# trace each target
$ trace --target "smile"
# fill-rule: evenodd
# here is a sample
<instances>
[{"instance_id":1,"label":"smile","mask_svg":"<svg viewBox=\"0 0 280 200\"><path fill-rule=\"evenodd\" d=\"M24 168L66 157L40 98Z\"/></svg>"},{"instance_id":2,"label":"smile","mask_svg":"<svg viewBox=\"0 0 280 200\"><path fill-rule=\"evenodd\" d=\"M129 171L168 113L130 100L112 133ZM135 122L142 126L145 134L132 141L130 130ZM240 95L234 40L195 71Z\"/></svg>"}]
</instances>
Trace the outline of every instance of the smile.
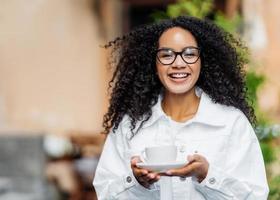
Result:
<instances>
[{"instance_id":1,"label":"smile","mask_svg":"<svg viewBox=\"0 0 280 200\"><path fill-rule=\"evenodd\" d=\"M191 74L189 73L172 73L167 75L171 78L178 79L186 78Z\"/></svg>"}]
</instances>

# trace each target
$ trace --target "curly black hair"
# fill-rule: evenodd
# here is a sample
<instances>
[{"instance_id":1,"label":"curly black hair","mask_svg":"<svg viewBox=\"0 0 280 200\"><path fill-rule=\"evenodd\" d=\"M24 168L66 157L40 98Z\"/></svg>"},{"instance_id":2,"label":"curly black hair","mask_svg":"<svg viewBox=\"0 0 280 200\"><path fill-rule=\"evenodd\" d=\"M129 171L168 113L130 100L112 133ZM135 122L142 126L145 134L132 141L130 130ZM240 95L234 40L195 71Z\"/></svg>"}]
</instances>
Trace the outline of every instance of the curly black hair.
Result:
<instances>
[{"instance_id":1,"label":"curly black hair","mask_svg":"<svg viewBox=\"0 0 280 200\"><path fill-rule=\"evenodd\" d=\"M191 32L196 39L198 44L201 49L201 70L199 78L196 85L209 95L214 102L229 106L233 106L241 110L253 125L257 121L253 109L249 104L247 100L247 89L245 83L245 72L243 68L246 61L240 56L236 49L246 49L241 42L233 37L230 33L226 32L209 21L186 16L181 16L176 18L160 21L156 23L139 27L121 38L117 38L104 46L112 50L112 55L115 55L115 62L111 63L115 67L113 75L109 85L111 92L110 105L108 111L104 116L103 123L105 133L109 133L111 129L114 133L124 116L127 115L130 119L130 128L133 135L137 133L136 126L137 122L141 122L140 128L149 118L153 114L151 108L156 104L163 87L156 73L156 53L158 46L158 41L163 32L173 27L180 27Z\"/></svg>"}]
</instances>

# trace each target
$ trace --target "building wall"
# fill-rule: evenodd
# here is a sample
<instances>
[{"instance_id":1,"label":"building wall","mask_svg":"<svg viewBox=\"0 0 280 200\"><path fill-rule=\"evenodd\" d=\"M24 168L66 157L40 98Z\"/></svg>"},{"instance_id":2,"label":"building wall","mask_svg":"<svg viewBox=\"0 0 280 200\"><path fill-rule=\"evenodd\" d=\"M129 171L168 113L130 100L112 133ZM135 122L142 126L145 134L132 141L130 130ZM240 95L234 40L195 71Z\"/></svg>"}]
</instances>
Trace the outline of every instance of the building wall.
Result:
<instances>
[{"instance_id":1,"label":"building wall","mask_svg":"<svg viewBox=\"0 0 280 200\"><path fill-rule=\"evenodd\" d=\"M0 130L15 129L36 131L41 130L49 132L64 132L70 130L81 130L95 132L101 131L102 116L107 108L108 97L106 95L107 83L110 77L110 72L106 70L106 60L107 52L99 46L121 34L126 13L123 13L123 0L61 0L57 1L49 0L33 0L28 2L21 0L11 0L7 1L0 1L0 126ZM279 29L280 25L278 20L280 13L277 9L280 3L276 0L269 1L261 0L243 0L244 16L250 24L257 13L262 17L267 41L264 46L252 48L254 56L257 60L259 68L266 75L267 80L259 95L262 108L270 113L276 121L280 119L280 79L278 78L280 61L278 54L280 48Z\"/></svg>"},{"instance_id":2,"label":"building wall","mask_svg":"<svg viewBox=\"0 0 280 200\"><path fill-rule=\"evenodd\" d=\"M276 0L271 1L263 1L262 6L264 10L264 18L266 26L267 26L268 42L267 48L262 52L260 54L264 56L264 60L263 62L264 68L264 72L268 80L261 93L260 94L260 98L262 95L262 104L265 109L270 113L271 113L273 118L279 123L280 121L280 81L279 77L280 71L280 59L279 55L280 49L280 20L276 20L280 18L280 13L278 8L280 7L280 2Z\"/></svg>"},{"instance_id":3,"label":"building wall","mask_svg":"<svg viewBox=\"0 0 280 200\"><path fill-rule=\"evenodd\" d=\"M245 16L247 28L247 40L251 47L252 55L254 59L254 66L259 72L264 74L266 78L265 84L262 87L258 94L260 103L262 110L268 113L269 117L273 119L278 124L280 120L280 81L279 77L280 71L280 59L279 55L280 49L280 21L276 19L280 19L280 13L278 8L280 7L280 1L274 0L269 1L261 0L244 0L243 3L244 14Z\"/></svg>"},{"instance_id":4,"label":"building wall","mask_svg":"<svg viewBox=\"0 0 280 200\"><path fill-rule=\"evenodd\" d=\"M29 130L35 131L40 130L51 132L62 132L70 130L80 130L97 132L101 131L102 118L107 106L106 88L109 75L105 65L106 63L105 52L100 46L107 40L107 36L113 36L120 30L118 23L114 24L112 20L119 12L115 10L120 2L111 0L100 1L88 0L33 0L28 2L20 0L11 0L7 1L0 1L0 117L0 130L12 129Z\"/></svg>"}]
</instances>

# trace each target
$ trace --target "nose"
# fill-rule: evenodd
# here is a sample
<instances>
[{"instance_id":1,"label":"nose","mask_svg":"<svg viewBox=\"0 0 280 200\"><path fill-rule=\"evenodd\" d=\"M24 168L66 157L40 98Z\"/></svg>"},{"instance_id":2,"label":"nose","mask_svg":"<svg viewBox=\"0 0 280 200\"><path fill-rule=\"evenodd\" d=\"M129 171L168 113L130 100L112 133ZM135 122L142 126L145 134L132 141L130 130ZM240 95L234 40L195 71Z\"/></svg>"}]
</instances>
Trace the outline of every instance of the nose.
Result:
<instances>
[{"instance_id":1,"label":"nose","mask_svg":"<svg viewBox=\"0 0 280 200\"><path fill-rule=\"evenodd\" d=\"M172 67L177 68L185 68L187 64L186 63L182 58L180 54L178 54L175 59L175 60L172 65Z\"/></svg>"}]
</instances>

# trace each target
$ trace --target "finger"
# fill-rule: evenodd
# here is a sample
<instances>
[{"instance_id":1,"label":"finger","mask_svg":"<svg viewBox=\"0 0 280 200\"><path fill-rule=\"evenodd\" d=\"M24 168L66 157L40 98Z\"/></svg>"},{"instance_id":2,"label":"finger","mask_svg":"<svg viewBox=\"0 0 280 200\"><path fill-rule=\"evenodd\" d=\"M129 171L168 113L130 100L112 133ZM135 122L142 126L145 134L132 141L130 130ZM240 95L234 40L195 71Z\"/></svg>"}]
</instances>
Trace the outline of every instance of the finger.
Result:
<instances>
[{"instance_id":1,"label":"finger","mask_svg":"<svg viewBox=\"0 0 280 200\"><path fill-rule=\"evenodd\" d=\"M149 188L151 184L152 184L156 182L160 179L160 175L159 174L155 174L155 173L153 174L149 174L145 176L142 176L137 179L140 184L147 188Z\"/></svg>"},{"instance_id":2,"label":"finger","mask_svg":"<svg viewBox=\"0 0 280 200\"><path fill-rule=\"evenodd\" d=\"M188 162L191 163L195 161L195 159L193 155L188 155L187 158Z\"/></svg>"},{"instance_id":3,"label":"finger","mask_svg":"<svg viewBox=\"0 0 280 200\"><path fill-rule=\"evenodd\" d=\"M148 188L150 184L145 180L144 179L143 177L139 177L137 180L141 185L147 188Z\"/></svg>"},{"instance_id":4,"label":"finger","mask_svg":"<svg viewBox=\"0 0 280 200\"><path fill-rule=\"evenodd\" d=\"M150 184L152 184L158 181L159 181L160 177L160 175L158 174L148 174L151 176L148 176L148 178L147 182Z\"/></svg>"},{"instance_id":5,"label":"finger","mask_svg":"<svg viewBox=\"0 0 280 200\"><path fill-rule=\"evenodd\" d=\"M137 163L141 162L141 160L139 156L135 156L131 158L131 165L132 165L136 166L136 162Z\"/></svg>"},{"instance_id":6,"label":"finger","mask_svg":"<svg viewBox=\"0 0 280 200\"><path fill-rule=\"evenodd\" d=\"M156 180L160 178L160 175L157 173L149 173L148 175L151 181L152 180Z\"/></svg>"},{"instance_id":7,"label":"finger","mask_svg":"<svg viewBox=\"0 0 280 200\"><path fill-rule=\"evenodd\" d=\"M131 167L133 171L133 173L137 175L137 176L144 175L148 174L148 170L146 169L142 169L138 168L136 164L140 162L141 162L140 158L139 156L135 156L131 158Z\"/></svg>"},{"instance_id":8,"label":"finger","mask_svg":"<svg viewBox=\"0 0 280 200\"><path fill-rule=\"evenodd\" d=\"M200 160L204 157L202 155L198 154L193 154L193 157L195 161L202 161Z\"/></svg>"},{"instance_id":9,"label":"finger","mask_svg":"<svg viewBox=\"0 0 280 200\"><path fill-rule=\"evenodd\" d=\"M146 180L144 181L147 181L148 182L157 180L158 176L156 173L150 173L145 176L142 177Z\"/></svg>"},{"instance_id":10,"label":"finger","mask_svg":"<svg viewBox=\"0 0 280 200\"><path fill-rule=\"evenodd\" d=\"M148 180L149 184L152 184L158 181L159 181L160 177L161 176L156 176L156 178L149 181Z\"/></svg>"},{"instance_id":11,"label":"finger","mask_svg":"<svg viewBox=\"0 0 280 200\"><path fill-rule=\"evenodd\" d=\"M205 159L204 158L204 157L198 154L194 154L192 155L188 155L187 159L189 162L190 163L196 162L200 162Z\"/></svg>"},{"instance_id":12,"label":"finger","mask_svg":"<svg viewBox=\"0 0 280 200\"><path fill-rule=\"evenodd\" d=\"M133 172L137 177L144 176L145 176L149 173L148 170L144 169L142 169L135 167L134 169L133 167Z\"/></svg>"},{"instance_id":13,"label":"finger","mask_svg":"<svg viewBox=\"0 0 280 200\"><path fill-rule=\"evenodd\" d=\"M140 184L146 186L144 187L148 187L151 183L152 185L153 181L149 181L146 176L141 176L143 177L140 177L137 179Z\"/></svg>"},{"instance_id":14,"label":"finger","mask_svg":"<svg viewBox=\"0 0 280 200\"><path fill-rule=\"evenodd\" d=\"M135 165L131 164L131 168L133 173L136 178L140 177L141 176L147 175L149 173L148 170L139 168Z\"/></svg>"},{"instance_id":15,"label":"finger","mask_svg":"<svg viewBox=\"0 0 280 200\"><path fill-rule=\"evenodd\" d=\"M177 169L171 169L166 172L166 175L171 176L177 176L184 177L191 176L192 172L194 171L195 165L193 164L189 164L185 166L185 167Z\"/></svg>"},{"instance_id":16,"label":"finger","mask_svg":"<svg viewBox=\"0 0 280 200\"><path fill-rule=\"evenodd\" d=\"M196 161L194 160L199 159L199 155L197 154L191 154L193 155L188 155L187 158L189 162Z\"/></svg>"},{"instance_id":17,"label":"finger","mask_svg":"<svg viewBox=\"0 0 280 200\"><path fill-rule=\"evenodd\" d=\"M138 177L137 179L140 184L141 182L141 184L146 182L144 178L142 177Z\"/></svg>"},{"instance_id":18,"label":"finger","mask_svg":"<svg viewBox=\"0 0 280 200\"><path fill-rule=\"evenodd\" d=\"M140 176L142 177L138 177L137 180L141 185L147 188L149 188L151 183L154 183L152 181L148 181L147 178L147 176Z\"/></svg>"}]
</instances>

